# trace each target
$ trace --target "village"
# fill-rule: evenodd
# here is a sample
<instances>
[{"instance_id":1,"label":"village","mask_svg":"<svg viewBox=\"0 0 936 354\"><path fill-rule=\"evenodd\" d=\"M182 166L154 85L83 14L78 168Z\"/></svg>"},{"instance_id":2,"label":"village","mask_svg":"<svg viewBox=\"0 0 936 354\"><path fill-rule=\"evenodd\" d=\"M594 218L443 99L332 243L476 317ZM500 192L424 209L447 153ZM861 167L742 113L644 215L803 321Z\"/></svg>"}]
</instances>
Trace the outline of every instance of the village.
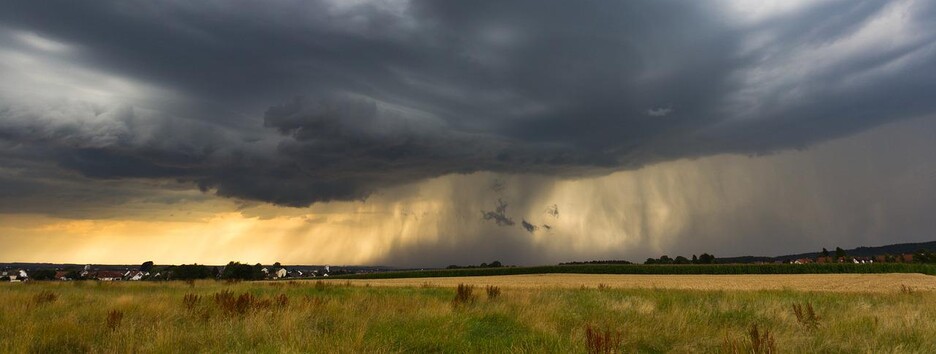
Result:
<instances>
[{"instance_id":1,"label":"village","mask_svg":"<svg viewBox=\"0 0 936 354\"><path fill-rule=\"evenodd\" d=\"M149 261L140 266L86 265L77 269L72 265L61 266L47 265L0 265L0 282L10 282L15 283L31 281L70 281L91 280L107 282L118 281L152 281L185 280L196 278L207 278L224 279L225 270L229 266L208 266L194 265L172 266L155 266ZM322 266L294 266L286 267L276 263L270 266L253 265L249 267L258 269L257 275L242 280L274 280L288 278L298 279L305 278L327 277L331 275L374 271L378 268L366 267L343 267L339 268L326 265ZM181 274L184 267L203 267L207 272L207 276L198 276L194 277Z\"/></svg>"}]
</instances>

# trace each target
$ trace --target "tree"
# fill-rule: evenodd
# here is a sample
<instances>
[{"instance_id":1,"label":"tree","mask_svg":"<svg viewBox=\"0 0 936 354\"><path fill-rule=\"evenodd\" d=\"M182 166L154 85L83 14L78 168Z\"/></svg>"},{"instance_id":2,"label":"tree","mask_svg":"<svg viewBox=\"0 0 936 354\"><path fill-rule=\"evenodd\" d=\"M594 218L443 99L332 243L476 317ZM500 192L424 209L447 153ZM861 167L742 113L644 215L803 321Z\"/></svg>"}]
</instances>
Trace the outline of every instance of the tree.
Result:
<instances>
[{"instance_id":1,"label":"tree","mask_svg":"<svg viewBox=\"0 0 936 354\"><path fill-rule=\"evenodd\" d=\"M274 263L272 268L275 270L280 269L278 268L282 268L282 264L281 266L280 262L276 262Z\"/></svg>"},{"instance_id":2,"label":"tree","mask_svg":"<svg viewBox=\"0 0 936 354\"><path fill-rule=\"evenodd\" d=\"M267 274L267 273L263 272L263 268L262 264L258 263L257 263L251 268L252 272L252 279L257 280L261 280L266 278Z\"/></svg>"},{"instance_id":3,"label":"tree","mask_svg":"<svg viewBox=\"0 0 936 354\"><path fill-rule=\"evenodd\" d=\"M828 257L830 256L830 252L825 248L822 248L821 256L824 257Z\"/></svg>"},{"instance_id":4,"label":"tree","mask_svg":"<svg viewBox=\"0 0 936 354\"><path fill-rule=\"evenodd\" d=\"M845 251L840 247L836 247L835 254L836 259L842 259L846 257L847 257L847 255Z\"/></svg>"},{"instance_id":5,"label":"tree","mask_svg":"<svg viewBox=\"0 0 936 354\"><path fill-rule=\"evenodd\" d=\"M672 264L673 262L673 260L669 257L666 255L662 255L659 260L659 264Z\"/></svg>"},{"instance_id":6,"label":"tree","mask_svg":"<svg viewBox=\"0 0 936 354\"><path fill-rule=\"evenodd\" d=\"M494 261L487 266L491 267L502 267L502 263L499 261L496 260Z\"/></svg>"},{"instance_id":7,"label":"tree","mask_svg":"<svg viewBox=\"0 0 936 354\"><path fill-rule=\"evenodd\" d=\"M54 280L55 278L56 271L51 269L40 269L32 271L29 275L31 280Z\"/></svg>"},{"instance_id":8,"label":"tree","mask_svg":"<svg viewBox=\"0 0 936 354\"><path fill-rule=\"evenodd\" d=\"M221 274L221 279L238 280L249 280L264 279L265 275L262 271L262 266L258 264L252 266L248 264L243 264L239 262L234 262L232 261L227 264Z\"/></svg>"},{"instance_id":9,"label":"tree","mask_svg":"<svg viewBox=\"0 0 936 354\"><path fill-rule=\"evenodd\" d=\"M153 261L147 261L143 263L142 263L140 267L139 266L139 271L145 272L149 272L151 271L154 264Z\"/></svg>"},{"instance_id":10,"label":"tree","mask_svg":"<svg viewBox=\"0 0 936 354\"><path fill-rule=\"evenodd\" d=\"M211 269L207 266L195 264L189 265L185 264L171 268L172 280L184 280L205 279L211 277Z\"/></svg>"},{"instance_id":11,"label":"tree","mask_svg":"<svg viewBox=\"0 0 936 354\"><path fill-rule=\"evenodd\" d=\"M716 263L715 260L715 256L711 255L712 254L703 253L699 258L699 263L702 264L712 264Z\"/></svg>"},{"instance_id":12,"label":"tree","mask_svg":"<svg viewBox=\"0 0 936 354\"><path fill-rule=\"evenodd\" d=\"M81 275L80 271L76 269L68 270L64 277L71 280L84 280L84 279Z\"/></svg>"},{"instance_id":13,"label":"tree","mask_svg":"<svg viewBox=\"0 0 936 354\"><path fill-rule=\"evenodd\" d=\"M675 264L689 264L690 262L690 260L683 256L677 256L674 261Z\"/></svg>"},{"instance_id":14,"label":"tree","mask_svg":"<svg viewBox=\"0 0 936 354\"><path fill-rule=\"evenodd\" d=\"M653 258L647 258L647 260L643 263L646 264L657 264L657 260Z\"/></svg>"},{"instance_id":15,"label":"tree","mask_svg":"<svg viewBox=\"0 0 936 354\"><path fill-rule=\"evenodd\" d=\"M692 263L694 264L698 264L699 262L699 261L698 257L694 254L692 256Z\"/></svg>"}]
</instances>

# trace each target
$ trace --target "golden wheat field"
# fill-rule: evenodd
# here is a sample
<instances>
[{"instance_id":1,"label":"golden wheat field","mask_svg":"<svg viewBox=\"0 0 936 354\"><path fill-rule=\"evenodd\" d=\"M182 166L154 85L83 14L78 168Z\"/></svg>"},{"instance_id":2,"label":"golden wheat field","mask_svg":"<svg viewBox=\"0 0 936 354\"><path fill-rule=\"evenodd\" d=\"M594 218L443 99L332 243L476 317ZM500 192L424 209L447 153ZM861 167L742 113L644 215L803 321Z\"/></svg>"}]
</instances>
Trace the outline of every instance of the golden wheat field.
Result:
<instances>
[{"instance_id":1,"label":"golden wheat field","mask_svg":"<svg viewBox=\"0 0 936 354\"><path fill-rule=\"evenodd\" d=\"M491 285L514 288L569 288L606 286L625 289L652 288L694 290L789 290L812 291L853 292L892 292L905 286L921 290L936 290L936 277L919 274L775 274L731 275L645 275L561 274L545 274L431 278L371 279L357 279L347 280L356 285L389 286L432 286L453 287L461 283L479 286Z\"/></svg>"},{"instance_id":2,"label":"golden wheat field","mask_svg":"<svg viewBox=\"0 0 936 354\"><path fill-rule=\"evenodd\" d=\"M914 275L653 276L563 275L413 279L246 282L199 281L189 282L33 282L26 284L0 284L0 353L621 353L935 353L936 345L936 291L932 290L933 276Z\"/></svg>"}]
</instances>

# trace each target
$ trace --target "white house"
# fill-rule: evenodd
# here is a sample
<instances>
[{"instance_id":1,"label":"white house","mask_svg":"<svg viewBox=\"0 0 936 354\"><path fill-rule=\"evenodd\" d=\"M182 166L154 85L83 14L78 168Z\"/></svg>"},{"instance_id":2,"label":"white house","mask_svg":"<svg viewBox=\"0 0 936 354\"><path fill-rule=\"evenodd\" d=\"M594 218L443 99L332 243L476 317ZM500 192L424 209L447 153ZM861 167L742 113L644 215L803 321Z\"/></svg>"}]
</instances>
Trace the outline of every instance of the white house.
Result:
<instances>
[{"instance_id":1,"label":"white house","mask_svg":"<svg viewBox=\"0 0 936 354\"><path fill-rule=\"evenodd\" d=\"M125 276L128 280L133 281L138 281L143 279L144 277L149 276L149 272L137 271L131 271Z\"/></svg>"},{"instance_id":2,"label":"white house","mask_svg":"<svg viewBox=\"0 0 936 354\"><path fill-rule=\"evenodd\" d=\"M279 268L275 273L275 278L282 278L286 277L287 273L287 270L284 268Z\"/></svg>"}]
</instances>

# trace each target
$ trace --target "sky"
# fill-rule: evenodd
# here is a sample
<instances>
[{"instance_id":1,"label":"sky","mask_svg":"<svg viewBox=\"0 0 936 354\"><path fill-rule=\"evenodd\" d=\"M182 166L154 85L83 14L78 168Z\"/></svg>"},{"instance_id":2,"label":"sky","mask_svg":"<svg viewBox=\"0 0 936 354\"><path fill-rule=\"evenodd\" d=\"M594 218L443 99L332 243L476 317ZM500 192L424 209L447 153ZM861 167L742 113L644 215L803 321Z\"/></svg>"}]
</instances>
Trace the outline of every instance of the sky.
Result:
<instances>
[{"instance_id":1,"label":"sky","mask_svg":"<svg viewBox=\"0 0 936 354\"><path fill-rule=\"evenodd\" d=\"M936 3L925 1L665 1L429 1L413 0L239 1L62 1L0 3L0 262L139 263L222 263L347 264L429 267L487 262L526 265L597 259L628 259L708 253L718 256L773 255L936 239L936 12Z\"/></svg>"}]
</instances>

